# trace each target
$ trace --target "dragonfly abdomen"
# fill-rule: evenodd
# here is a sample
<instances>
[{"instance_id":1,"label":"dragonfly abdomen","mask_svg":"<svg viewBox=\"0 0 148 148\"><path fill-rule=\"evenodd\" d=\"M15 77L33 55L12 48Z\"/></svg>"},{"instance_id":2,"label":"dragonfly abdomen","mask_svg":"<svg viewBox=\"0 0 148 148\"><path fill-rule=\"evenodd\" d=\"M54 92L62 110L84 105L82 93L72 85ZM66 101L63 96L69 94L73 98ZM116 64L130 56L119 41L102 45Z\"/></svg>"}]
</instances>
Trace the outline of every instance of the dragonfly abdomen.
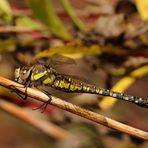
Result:
<instances>
[{"instance_id":1,"label":"dragonfly abdomen","mask_svg":"<svg viewBox=\"0 0 148 148\"><path fill-rule=\"evenodd\" d=\"M52 82L53 83L49 83L50 86L56 89L68 92L75 93L95 93L96 87L92 85L86 84L86 83L82 81L66 75L55 75L54 79L55 78ZM44 80L43 83L44 84L45 84L44 82L48 80ZM46 85L48 85L47 82ZM50 79L49 81L51 82ZM48 77L47 79L49 79Z\"/></svg>"},{"instance_id":2,"label":"dragonfly abdomen","mask_svg":"<svg viewBox=\"0 0 148 148\"><path fill-rule=\"evenodd\" d=\"M42 76L40 80L42 79L42 84L48 86L50 86L56 89L67 92L74 93L87 93L100 95L105 96L109 96L114 98L131 102L144 107L148 107L148 99L146 98L141 98L130 95L129 95L122 93L116 92L106 89L100 88L96 88L96 86L94 85L89 84L82 81L69 76L63 75L57 75L53 73L49 74L48 72Z\"/></svg>"},{"instance_id":3,"label":"dragonfly abdomen","mask_svg":"<svg viewBox=\"0 0 148 148\"><path fill-rule=\"evenodd\" d=\"M108 96L118 99L128 101L133 103L144 107L148 107L148 98L142 98L130 95L129 95L122 93L116 92L106 89L102 89L101 87L100 89L96 89L96 94L103 95L104 96Z\"/></svg>"},{"instance_id":4,"label":"dragonfly abdomen","mask_svg":"<svg viewBox=\"0 0 148 148\"><path fill-rule=\"evenodd\" d=\"M56 89L57 89L68 92L81 92L82 91L82 87L81 83L77 81L70 77L62 76L58 75L60 76L57 76L55 80L51 86L52 87Z\"/></svg>"}]
</instances>

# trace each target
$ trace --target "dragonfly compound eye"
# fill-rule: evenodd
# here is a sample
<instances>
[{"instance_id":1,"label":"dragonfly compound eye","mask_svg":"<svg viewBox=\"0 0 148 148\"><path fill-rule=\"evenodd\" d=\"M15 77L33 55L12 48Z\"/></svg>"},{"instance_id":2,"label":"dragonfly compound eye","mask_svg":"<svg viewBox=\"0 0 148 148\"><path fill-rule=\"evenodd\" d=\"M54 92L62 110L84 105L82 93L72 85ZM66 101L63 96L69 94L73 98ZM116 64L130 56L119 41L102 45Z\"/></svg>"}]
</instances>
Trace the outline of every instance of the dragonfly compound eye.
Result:
<instances>
[{"instance_id":1,"label":"dragonfly compound eye","mask_svg":"<svg viewBox=\"0 0 148 148\"><path fill-rule=\"evenodd\" d=\"M21 67L15 69L15 80L17 83L20 76L20 68Z\"/></svg>"},{"instance_id":2,"label":"dragonfly compound eye","mask_svg":"<svg viewBox=\"0 0 148 148\"><path fill-rule=\"evenodd\" d=\"M21 84L25 84L31 73L31 68L25 67L21 67L23 68L16 68L15 71L15 81Z\"/></svg>"}]
</instances>

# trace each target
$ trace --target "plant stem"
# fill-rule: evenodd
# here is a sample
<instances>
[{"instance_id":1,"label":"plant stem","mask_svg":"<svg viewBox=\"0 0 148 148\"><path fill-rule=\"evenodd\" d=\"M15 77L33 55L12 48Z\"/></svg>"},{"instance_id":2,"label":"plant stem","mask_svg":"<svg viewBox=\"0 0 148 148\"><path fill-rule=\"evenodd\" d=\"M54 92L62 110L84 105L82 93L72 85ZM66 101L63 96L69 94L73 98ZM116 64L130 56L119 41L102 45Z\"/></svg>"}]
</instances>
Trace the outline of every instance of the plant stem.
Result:
<instances>
[{"instance_id":1,"label":"plant stem","mask_svg":"<svg viewBox=\"0 0 148 148\"><path fill-rule=\"evenodd\" d=\"M62 109L70 112L80 116L97 123L101 124L105 126L119 131L145 140L148 140L148 132L143 131L139 129L135 128L132 127L119 122L111 119L102 115L98 114L88 110L84 109L80 107L67 102L60 99L52 96L52 98L50 104ZM31 88L27 88L27 95L33 98L42 102L47 102L49 99L49 97L43 93L37 90ZM1 85L10 89L11 88L10 85L12 85L18 88L21 92L25 93L25 88L22 88L22 85L21 85L17 83L0 76L0 85Z\"/></svg>"}]
</instances>

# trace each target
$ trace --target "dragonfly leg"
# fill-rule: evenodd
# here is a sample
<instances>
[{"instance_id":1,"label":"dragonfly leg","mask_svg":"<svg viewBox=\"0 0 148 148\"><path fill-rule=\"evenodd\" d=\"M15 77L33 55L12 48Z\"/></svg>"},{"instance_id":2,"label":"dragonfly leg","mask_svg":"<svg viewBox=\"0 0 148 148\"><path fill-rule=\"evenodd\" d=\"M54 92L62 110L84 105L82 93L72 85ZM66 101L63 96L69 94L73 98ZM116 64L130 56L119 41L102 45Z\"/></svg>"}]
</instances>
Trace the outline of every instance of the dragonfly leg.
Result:
<instances>
[{"instance_id":1,"label":"dragonfly leg","mask_svg":"<svg viewBox=\"0 0 148 148\"><path fill-rule=\"evenodd\" d=\"M13 85L8 86L11 88L11 92L14 92L20 97L24 100L28 99L27 98L27 87L23 86L23 87L20 86L19 88L25 88L25 93L24 93L17 89L18 85L17 87Z\"/></svg>"},{"instance_id":2,"label":"dragonfly leg","mask_svg":"<svg viewBox=\"0 0 148 148\"><path fill-rule=\"evenodd\" d=\"M46 102L42 103L39 107L35 108L32 109L35 110L42 108L40 109L42 109L41 113L45 113L44 112L47 107L49 103L50 104L52 97L51 99L51 94L48 92L44 90L41 91L46 94L49 98Z\"/></svg>"}]
</instances>

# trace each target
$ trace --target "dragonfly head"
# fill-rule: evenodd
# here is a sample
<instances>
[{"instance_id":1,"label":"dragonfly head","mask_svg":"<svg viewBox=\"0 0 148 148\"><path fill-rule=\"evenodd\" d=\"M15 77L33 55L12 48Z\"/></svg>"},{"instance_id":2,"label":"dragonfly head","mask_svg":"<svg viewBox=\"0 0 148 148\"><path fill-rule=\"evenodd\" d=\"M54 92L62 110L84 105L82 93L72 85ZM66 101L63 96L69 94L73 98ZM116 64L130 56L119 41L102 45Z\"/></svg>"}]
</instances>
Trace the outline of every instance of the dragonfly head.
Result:
<instances>
[{"instance_id":1,"label":"dragonfly head","mask_svg":"<svg viewBox=\"0 0 148 148\"><path fill-rule=\"evenodd\" d=\"M16 68L15 71L15 81L21 84L25 84L31 75L31 73L32 69L29 67L21 67L23 68L20 67L18 68Z\"/></svg>"}]
</instances>

